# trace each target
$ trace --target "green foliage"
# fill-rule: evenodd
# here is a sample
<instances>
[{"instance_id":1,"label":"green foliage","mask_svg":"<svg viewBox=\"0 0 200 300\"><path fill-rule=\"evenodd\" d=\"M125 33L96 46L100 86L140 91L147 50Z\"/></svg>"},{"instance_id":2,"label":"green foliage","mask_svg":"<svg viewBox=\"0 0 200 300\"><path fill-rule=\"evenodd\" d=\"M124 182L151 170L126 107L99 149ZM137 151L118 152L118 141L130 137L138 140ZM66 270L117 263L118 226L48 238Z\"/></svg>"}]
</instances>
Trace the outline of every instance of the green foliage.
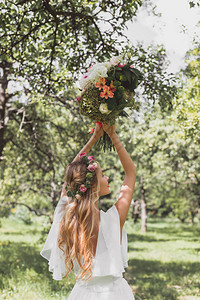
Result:
<instances>
[{"instance_id":1,"label":"green foliage","mask_svg":"<svg viewBox=\"0 0 200 300\"><path fill-rule=\"evenodd\" d=\"M199 168L200 162L198 153L199 149L198 145L190 138L185 139L185 133L183 127L179 123L175 121L175 112L170 115L162 114L158 108L148 116L145 123L137 126L133 133L132 141L134 162L136 162L138 182L139 187L135 189L135 199L140 199L140 185L139 180L142 175L144 178L144 185L147 204L147 210L156 211L162 208L162 213L168 212L172 211L176 216L182 219L184 213L184 219L191 217L191 213L195 215L199 215L199 196L200 192L199 187Z\"/></svg>"},{"instance_id":2,"label":"green foliage","mask_svg":"<svg viewBox=\"0 0 200 300\"><path fill-rule=\"evenodd\" d=\"M200 67L200 61L199 57L200 53L200 46L192 50L188 51L186 58L187 67L182 71L180 78L181 83L179 95L174 104L174 107L176 111L176 116L179 122L184 128L186 137L193 137L194 141L198 144L200 143L200 138L199 134L200 128L200 71L199 73Z\"/></svg>"},{"instance_id":3,"label":"green foliage","mask_svg":"<svg viewBox=\"0 0 200 300\"><path fill-rule=\"evenodd\" d=\"M141 94L145 102L145 106L152 106L152 104L158 103L163 111L169 111L173 108L172 101L177 93L176 76L173 74L166 71L168 63L165 48L162 46L164 45L156 46L151 45L146 48L145 49L141 43L136 46L129 44L123 48L123 53L129 54L133 59L133 66L138 69L139 69L143 77L142 82L137 90L136 95L133 97L140 102L141 100Z\"/></svg>"},{"instance_id":4,"label":"green foliage","mask_svg":"<svg viewBox=\"0 0 200 300\"><path fill-rule=\"evenodd\" d=\"M126 46L124 52L131 51L131 55L135 58L135 68L143 70L145 87L144 94L146 103L143 111L145 115L144 123L137 121L136 112L132 113L129 119L119 118L117 128L120 138L136 164L137 172L137 181L134 193L134 199L141 200L140 180L143 175L148 213L163 216L172 213L181 219L185 218L193 220L195 216L200 217L199 190L199 128L199 68L198 47L189 53L187 59L188 65L181 78L183 84L176 99L172 99L173 84L170 80L166 82L163 67L166 57L165 50L161 47L157 49L149 48L145 50L141 48L137 51ZM25 103L21 103L19 99L11 103L11 107L15 113L10 113L12 117L5 130L6 145L3 154L4 158L1 163L0 188L0 201L8 204L6 210L8 211L13 202L21 202L42 213L52 213L59 199L61 189L64 179L64 169L73 159L90 137L89 131L92 127L92 123L79 114L78 107L75 98L77 91L74 87L65 90L61 84L58 95L50 94L40 94L36 91L27 94L29 100ZM124 174L116 152L102 154L97 143L92 152L111 181L111 201L117 200L122 182L124 178ZM175 109L170 114L166 112L169 107L172 102ZM140 93L136 91L135 99L141 102ZM148 106L147 96L152 96L152 100ZM154 109L149 105L155 100ZM161 109L157 103L162 100ZM131 112L127 109L125 114ZM165 94L158 92L162 90Z\"/></svg>"},{"instance_id":5,"label":"green foliage","mask_svg":"<svg viewBox=\"0 0 200 300\"><path fill-rule=\"evenodd\" d=\"M31 225L32 223L32 216L30 212L29 212L27 208L18 206L14 213L13 218L15 220L19 219L20 220L25 224L27 225Z\"/></svg>"},{"instance_id":6,"label":"green foliage","mask_svg":"<svg viewBox=\"0 0 200 300\"><path fill-rule=\"evenodd\" d=\"M84 68L87 61L95 58L102 61L109 57L114 53L118 53L117 46L121 44L121 41L117 42L116 35L120 36L124 30L126 22L131 19L135 15L138 8L142 4L142 0L131 0L122 4L120 0L114 1L92 1L88 2L84 0L72 1L58 0L54 1L1 1L0 6L0 40L1 46L0 57L2 61L6 60L17 63L17 68L12 68L23 77L29 80L33 90L42 91L50 90L55 92L56 87L65 88L69 83L72 78L72 74L79 69ZM110 30L102 30L106 27L109 26ZM110 16L110 18L106 18L106 14Z\"/></svg>"},{"instance_id":7,"label":"green foliage","mask_svg":"<svg viewBox=\"0 0 200 300\"><path fill-rule=\"evenodd\" d=\"M200 6L200 4L199 0L192 0L194 1L189 1L189 5L191 9L192 8L196 6Z\"/></svg>"},{"instance_id":8,"label":"green foliage","mask_svg":"<svg viewBox=\"0 0 200 300\"><path fill-rule=\"evenodd\" d=\"M9 123L8 129L13 135L13 139L7 145L4 152L5 159L1 165L0 194L0 200L9 204L11 202L18 202L25 203L37 211L44 212L49 212L55 207L60 196L61 188L64 181L64 171L67 165L71 162L85 142L90 136L89 131L92 127L91 123L81 117L78 111L78 107L72 99L68 104L72 108L70 111L63 108L63 104L43 100L43 102L37 101L36 95L32 95L34 101L21 106L25 108L26 114L23 124L21 121L21 116L17 115L14 121ZM18 129L21 123L21 130ZM16 103L15 105L21 105Z\"/></svg>"},{"instance_id":9,"label":"green foliage","mask_svg":"<svg viewBox=\"0 0 200 300\"><path fill-rule=\"evenodd\" d=\"M46 239L51 228L51 224L52 225L49 219L47 218L43 221L40 233L40 238L38 239L38 243L43 244L45 243Z\"/></svg>"},{"instance_id":10,"label":"green foliage","mask_svg":"<svg viewBox=\"0 0 200 300\"><path fill-rule=\"evenodd\" d=\"M2 206L0 208L0 218L4 217L8 217L10 213L10 207L6 207Z\"/></svg>"}]
</instances>

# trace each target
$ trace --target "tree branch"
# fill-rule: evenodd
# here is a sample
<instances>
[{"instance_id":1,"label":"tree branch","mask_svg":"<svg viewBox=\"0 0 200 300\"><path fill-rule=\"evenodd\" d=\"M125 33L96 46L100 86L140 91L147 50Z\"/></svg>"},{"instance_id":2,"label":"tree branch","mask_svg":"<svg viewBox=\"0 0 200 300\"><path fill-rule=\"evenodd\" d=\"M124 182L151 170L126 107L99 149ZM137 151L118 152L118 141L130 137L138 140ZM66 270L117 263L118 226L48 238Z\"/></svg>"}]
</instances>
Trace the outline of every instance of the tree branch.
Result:
<instances>
[{"instance_id":1,"label":"tree branch","mask_svg":"<svg viewBox=\"0 0 200 300\"><path fill-rule=\"evenodd\" d=\"M196 174L195 173L195 177L198 183L199 185L200 183L200 181Z\"/></svg>"},{"instance_id":2,"label":"tree branch","mask_svg":"<svg viewBox=\"0 0 200 300\"><path fill-rule=\"evenodd\" d=\"M65 11L60 11L53 9L51 5L49 4L49 0L44 0L43 3L45 9L55 18L56 22L58 22L57 16L61 16L70 17L73 19L74 19L77 17L82 19L89 20L95 27L100 37L100 39L104 46L109 47L109 49L113 50L113 47L109 45L106 44L103 37L101 32L95 21L93 16L86 15L82 13L73 11L69 12Z\"/></svg>"},{"instance_id":3,"label":"tree branch","mask_svg":"<svg viewBox=\"0 0 200 300\"><path fill-rule=\"evenodd\" d=\"M8 52L8 50L12 50L12 48L16 46L18 44L24 40L28 37L29 37L30 34L35 31L40 27L43 25L45 25L45 21L44 23L40 23L38 24L26 34L20 39L11 45L11 49L5 49L5 51L0 53L2 54L0 55L5 54Z\"/></svg>"},{"instance_id":4,"label":"tree branch","mask_svg":"<svg viewBox=\"0 0 200 300\"><path fill-rule=\"evenodd\" d=\"M24 123L25 118L25 114L26 112L24 108L23 110L23 114L22 119L20 125L19 132L22 132L22 127Z\"/></svg>"},{"instance_id":5,"label":"tree branch","mask_svg":"<svg viewBox=\"0 0 200 300\"><path fill-rule=\"evenodd\" d=\"M58 26L58 22L56 22L56 27L54 33L54 42L52 48L50 62L50 68L48 77L49 79L49 83L51 80L52 65L55 52L56 42L56 41ZM47 92L49 91L50 87L48 87Z\"/></svg>"},{"instance_id":6,"label":"tree branch","mask_svg":"<svg viewBox=\"0 0 200 300\"><path fill-rule=\"evenodd\" d=\"M26 207L26 209L27 207L29 211L33 212L38 216L44 216L42 215L50 217L50 213L44 213L39 210L34 209L29 206L28 205L24 203L16 202L12 201L14 202L8 202L0 203L0 205L1 207L6 206L10 206L14 207L18 205L21 205Z\"/></svg>"},{"instance_id":7,"label":"tree branch","mask_svg":"<svg viewBox=\"0 0 200 300\"><path fill-rule=\"evenodd\" d=\"M30 0L23 0L21 1L15 5L19 6L17 5L22 5L26 3L30 2Z\"/></svg>"}]
</instances>

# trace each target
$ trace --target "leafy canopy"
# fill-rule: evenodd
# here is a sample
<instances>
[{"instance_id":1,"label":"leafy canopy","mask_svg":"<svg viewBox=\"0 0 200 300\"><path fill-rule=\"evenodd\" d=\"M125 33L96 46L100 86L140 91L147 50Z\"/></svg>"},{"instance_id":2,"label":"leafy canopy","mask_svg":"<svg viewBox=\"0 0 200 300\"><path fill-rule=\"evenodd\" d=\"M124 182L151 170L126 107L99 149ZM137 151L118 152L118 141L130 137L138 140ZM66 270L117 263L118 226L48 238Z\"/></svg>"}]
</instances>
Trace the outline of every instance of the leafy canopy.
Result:
<instances>
[{"instance_id":1,"label":"leafy canopy","mask_svg":"<svg viewBox=\"0 0 200 300\"><path fill-rule=\"evenodd\" d=\"M100 61L113 54L118 54L117 47L121 42L117 37L122 36L127 21L132 19L142 2L141 0L131 0L122 2L121 0L112 1L110 0L105 1L65 0L55 0L57 1L46 0L40 1L23 0L21 1L1 1L0 6L0 42L1 46L0 53L1 60L16 62L21 75L31 81L35 89L42 89L47 86L49 91L56 81L63 81L62 74L66 69L69 72L64 76L66 81L70 79L76 70L84 68L87 60L91 61L94 57Z\"/></svg>"}]
</instances>

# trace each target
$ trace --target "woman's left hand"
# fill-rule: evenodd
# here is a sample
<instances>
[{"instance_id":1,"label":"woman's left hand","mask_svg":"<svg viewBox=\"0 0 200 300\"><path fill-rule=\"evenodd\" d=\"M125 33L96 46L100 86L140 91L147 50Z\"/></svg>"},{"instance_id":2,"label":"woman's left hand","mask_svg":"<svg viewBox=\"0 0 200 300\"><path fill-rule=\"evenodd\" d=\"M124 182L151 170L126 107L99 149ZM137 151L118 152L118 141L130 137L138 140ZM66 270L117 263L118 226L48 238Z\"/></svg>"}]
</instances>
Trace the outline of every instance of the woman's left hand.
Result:
<instances>
[{"instance_id":1,"label":"woman's left hand","mask_svg":"<svg viewBox=\"0 0 200 300\"><path fill-rule=\"evenodd\" d=\"M103 127L101 127L99 123L96 123L95 129L93 135L94 138L98 139L105 134L104 133Z\"/></svg>"}]
</instances>

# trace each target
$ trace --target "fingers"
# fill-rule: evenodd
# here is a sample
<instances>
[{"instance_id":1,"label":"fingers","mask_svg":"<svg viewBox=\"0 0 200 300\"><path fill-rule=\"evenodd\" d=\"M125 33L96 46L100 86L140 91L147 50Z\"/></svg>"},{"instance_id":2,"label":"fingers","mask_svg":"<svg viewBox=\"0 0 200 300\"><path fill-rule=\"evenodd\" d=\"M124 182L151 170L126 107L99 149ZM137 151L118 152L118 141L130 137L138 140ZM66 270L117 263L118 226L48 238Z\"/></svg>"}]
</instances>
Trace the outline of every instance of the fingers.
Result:
<instances>
[{"instance_id":1,"label":"fingers","mask_svg":"<svg viewBox=\"0 0 200 300\"><path fill-rule=\"evenodd\" d=\"M96 128L94 129L99 131L101 128L99 123L96 123L95 127Z\"/></svg>"},{"instance_id":2,"label":"fingers","mask_svg":"<svg viewBox=\"0 0 200 300\"><path fill-rule=\"evenodd\" d=\"M110 128L111 126L106 123L103 123L103 128Z\"/></svg>"},{"instance_id":3,"label":"fingers","mask_svg":"<svg viewBox=\"0 0 200 300\"><path fill-rule=\"evenodd\" d=\"M96 124L95 128L100 129L102 128L99 123L96 123Z\"/></svg>"},{"instance_id":4,"label":"fingers","mask_svg":"<svg viewBox=\"0 0 200 300\"><path fill-rule=\"evenodd\" d=\"M106 133L110 135L111 134L115 133L116 128L116 124L115 124L111 126L106 123L103 123L103 129Z\"/></svg>"},{"instance_id":5,"label":"fingers","mask_svg":"<svg viewBox=\"0 0 200 300\"><path fill-rule=\"evenodd\" d=\"M116 122L115 124L111 126L108 124L107 123L103 123L103 128L116 128Z\"/></svg>"}]
</instances>

